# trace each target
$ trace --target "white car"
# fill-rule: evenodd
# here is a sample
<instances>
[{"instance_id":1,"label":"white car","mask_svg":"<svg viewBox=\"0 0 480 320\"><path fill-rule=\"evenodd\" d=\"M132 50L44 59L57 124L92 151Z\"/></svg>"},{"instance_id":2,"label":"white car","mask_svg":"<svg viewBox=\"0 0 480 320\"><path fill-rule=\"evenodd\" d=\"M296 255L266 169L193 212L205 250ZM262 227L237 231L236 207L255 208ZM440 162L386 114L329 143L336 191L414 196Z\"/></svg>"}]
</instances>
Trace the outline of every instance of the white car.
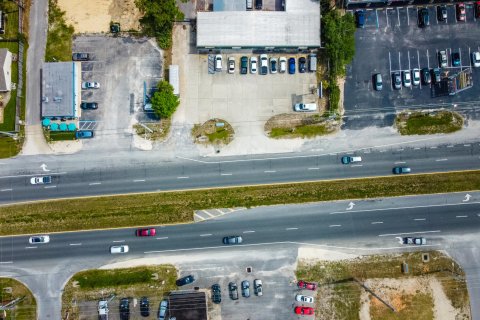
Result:
<instances>
[{"instance_id":1,"label":"white car","mask_svg":"<svg viewBox=\"0 0 480 320\"><path fill-rule=\"evenodd\" d=\"M308 296L297 294L295 298L296 301L301 302L310 303L314 303L314 298L310 296Z\"/></svg>"},{"instance_id":2,"label":"white car","mask_svg":"<svg viewBox=\"0 0 480 320\"><path fill-rule=\"evenodd\" d=\"M160 320L164 320L166 319L166 315L168 306L168 300L162 300L158 314L158 319Z\"/></svg>"},{"instance_id":3,"label":"white car","mask_svg":"<svg viewBox=\"0 0 480 320\"><path fill-rule=\"evenodd\" d=\"M49 176L44 176L40 177L33 177L30 179L30 183L33 185L42 184L50 184L51 182L51 177Z\"/></svg>"},{"instance_id":4,"label":"white car","mask_svg":"<svg viewBox=\"0 0 480 320\"><path fill-rule=\"evenodd\" d=\"M258 296L263 296L263 287L262 280L258 279L255 279L254 282L254 293Z\"/></svg>"},{"instance_id":5,"label":"white car","mask_svg":"<svg viewBox=\"0 0 480 320\"><path fill-rule=\"evenodd\" d=\"M411 74L409 70L405 71L403 71L403 83L405 87L410 87L411 85Z\"/></svg>"},{"instance_id":6,"label":"white car","mask_svg":"<svg viewBox=\"0 0 480 320\"><path fill-rule=\"evenodd\" d=\"M416 86L420 84L420 70L418 69L414 69L412 70L413 80L413 85Z\"/></svg>"},{"instance_id":7,"label":"white car","mask_svg":"<svg viewBox=\"0 0 480 320\"><path fill-rule=\"evenodd\" d=\"M110 252L111 254L124 253L128 253L129 251L129 246L127 245L122 245L118 246L111 246L110 248Z\"/></svg>"},{"instance_id":8,"label":"white car","mask_svg":"<svg viewBox=\"0 0 480 320\"><path fill-rule=\"evenodd\" d=\"M287 61L286 57L280 57L279 62L279 72L281 73L285 73L286 71L287 65Z\"/></svg>"},{"instance_id":9,"label":"white car","mask_svg":"<svg viewBox=\"0 0 480 320\"><path fill-rule=\"evenodd\" d=\"M445 50L441 50L440 52L439 50L438 56L440 67L444 68L447 67L448 64L446 51Z\"/></svg>"},{"instance_id":10,"label":"white car","mask_svg":"<svg viewBox=\"0 0 480 320\"><path fill-rule=\"evenodd\" d=\"M83 82L82 85L82 89L96 89L100 88L100 84L97 82Z\"/></svg>"},{"instance_id":11,"label":"white car","mask_svg":"<svg viewBox=\"0 0 480 320\"><path fill-rule=\"evenodd\" d=\"M215 71L221 71L222 69L222 56L220 54L215 56Z\"/></svg>"},{"instance_id":12,"label":"white car","mask_svg":"<svg viewBox=\"0 0 480 320\"><path fill-rule=\"evenodd\" d=\"M41 235L37 236L33 236L29 238L29 243L32 244L36 244L49 243L50 241L50 239L48 235Z\"/></svg>"},{"instance_id":13,"label":"white car","mask_svg":"<svg viewBox=\"0 0 480 320\"><path fill-rule=\"evenodd\" d=\"M229 57L228 60L228 73L229 73L233 74L235 71L235 58L233 57Z\"/></svg>"},{"instance_id":14,"label":"white car","mask_svg":"<svg viewBox=\"0 0 480 320\"><path fill-rule=\"evenodd\" d=\"M472 63L474 67L480 67L480 52L476 51L477 52L472 52L471 55Z\"/></svg>"},{"instance_id":15,"label":"white car","mask_svg":"<svg viewBox=\"0 0 480 320\"><path fill-rule=\"evenodd\" d=\"M258 63L258 61L257 57L251 57L250 60L250 73L255 74L257 73Z\"/></svg>"}]
</instances>

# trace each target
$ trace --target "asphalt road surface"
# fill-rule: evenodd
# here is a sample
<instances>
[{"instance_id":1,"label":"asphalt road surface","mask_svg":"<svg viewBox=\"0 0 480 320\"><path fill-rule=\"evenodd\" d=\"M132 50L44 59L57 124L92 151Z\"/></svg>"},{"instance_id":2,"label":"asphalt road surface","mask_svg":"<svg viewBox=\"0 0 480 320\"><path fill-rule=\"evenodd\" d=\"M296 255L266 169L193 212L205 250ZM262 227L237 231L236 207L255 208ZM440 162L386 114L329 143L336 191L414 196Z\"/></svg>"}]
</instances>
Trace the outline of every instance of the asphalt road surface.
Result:
<instances>
[{"instance_id":1,"label":"asphalt road surface","mask_svg":"<svg viewBox=\"0 0 480 320\"><path fill-rule=\"evenodd\" d=\"M354 152L328 154L280 155L259 156L258 158L244 157L213 159L175 159L176 161L161 161L153 156L146 155L136 160L126 160L117 155L84 162L81 154L68 156L24 158L3 160L0 170L0 204L12 203L26 201L69 197L171 190L225 186L263 184L315 180L367 177L392 175L392 168L396 166L410 166L413 173L443 172L447 171L476 169L480 169L480 146L477 142L467 144L443 145L425 148L400 147L387 150L365 149ZM363 162L343 166L339 159L345 154L362 156ZM31 185L30 180L33 176L52 175L52 183L48 185Z\"/></svg>"},{"instance_id":2,"label":"asphalt road surface","mask_svg":"<svg viewBox=\"0 0 480 320\"><path fill-rule=\"evenodd\" d=\"M33 281L34 292L55 292L51 287L57 282L59 292L64 282L58 280L38 283L38 276L47 279L55 273L61 273L65 279L78 269L94 265L98 266L109 262L144 257L151 257L197 251L206 254L221 254L227 250L236 250L241 255L243 250L279 245L287 246L317 245L334 250L369 253L392 252L415 248L401 244L401 238L408 235L426 237L428 249L452 249L458 256L462 256L469 261L478 261L478 257L471 256L471 252L478 252L478 235L480 224L480 193L456 193L450 194L368 200L352 203L345 201L298 205L264 207L241 211L202 223L159 227L155 237L135 238L135 229L122 229L51 234L49 244L29 245L27 236L0 237L1 267L3 275L19 276L28 284ZM479 313L480 289L477 284L480 278L480 266L468 262L465 267L472 303L472 312ZM237 246L225 247L222 243L222 237L230 235L242 235L245 244ZM111 255L108 250L111 245L129 244L130 252L126 254Z\"/></svg>"}]
</instances>

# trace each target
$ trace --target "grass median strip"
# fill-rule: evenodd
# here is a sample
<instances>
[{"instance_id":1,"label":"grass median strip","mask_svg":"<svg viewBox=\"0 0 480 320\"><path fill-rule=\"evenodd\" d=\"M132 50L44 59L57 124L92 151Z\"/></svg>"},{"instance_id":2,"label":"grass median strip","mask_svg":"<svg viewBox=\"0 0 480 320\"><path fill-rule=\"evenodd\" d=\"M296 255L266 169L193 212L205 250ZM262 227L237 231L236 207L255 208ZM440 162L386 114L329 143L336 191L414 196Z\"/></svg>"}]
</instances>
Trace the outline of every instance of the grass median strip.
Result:
<instances>
[{"instance_id":1,"label":"grass median strip","mask_svg":"<svg viewBox=\"0 0 480 320\"><path fill-rule=\"evenodd\" d=\"M235 187L141 194L70 199L4 206L0 208L0 235L25 234L44 232L69 231L79 230L179 223L192 222L194 210L217 208L250 207L265 205L272 205L350 199L358 199L466 191L480 189L480 170L472 171L355 179L242 187Z\"/></svg>"}]
</instances>

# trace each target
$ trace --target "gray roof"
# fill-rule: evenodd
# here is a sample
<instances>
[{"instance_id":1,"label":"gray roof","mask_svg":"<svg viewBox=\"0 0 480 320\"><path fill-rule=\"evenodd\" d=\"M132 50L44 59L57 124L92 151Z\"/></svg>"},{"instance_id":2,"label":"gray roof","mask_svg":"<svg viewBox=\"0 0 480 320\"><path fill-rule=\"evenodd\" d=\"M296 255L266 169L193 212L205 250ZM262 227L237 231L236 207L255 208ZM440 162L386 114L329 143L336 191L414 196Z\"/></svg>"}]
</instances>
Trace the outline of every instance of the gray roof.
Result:
<instances>
[{"instance_id":1,"label":"gray roof","mask_svg":"<svg viewBox=\"0 0 480 320\"><path fill-rule=\"evenodd\" d=\"M0 50L0 91L8 91L10 88L9 84L8 86L6 81L11 82L11 63L10 66L10 70L4 70L6 59L8 55L8 49L2 48Z\"/></svg>"},{"instance_id":2,"label":"gray roof","mask_svg":"<svg viewBox=\"0 0 480 320\"><path fill-rule=\"evenodd\" d=\"M246 11L246 0L214 0L213 3L213 11Z\"/></svg>"},{"instance_id":3,"label":"gray roof","mask_svg":"<svg viewBox=\"0 0 480 320\"><path fill-rule=\"evenodd\" d=\"M320 47L320 6L318 1L306 0L291 0L286 2L286 11L238 11L204 12L197 12L197 47L246 47L250 48L261 47Z\"/></svg>"},{"instance_id":4,"label":"gray roof","mask_svg":"<svg viewBox=\"0 0 480 320\"><path fill-rule=\"evenodd\" d=\"M76 110L80 93L79 90L79 80L81 76L81 67L79 62L54 62L50 63L44 63L42 69L42 117L77 117Z\"/></svg>"}]
</instances>

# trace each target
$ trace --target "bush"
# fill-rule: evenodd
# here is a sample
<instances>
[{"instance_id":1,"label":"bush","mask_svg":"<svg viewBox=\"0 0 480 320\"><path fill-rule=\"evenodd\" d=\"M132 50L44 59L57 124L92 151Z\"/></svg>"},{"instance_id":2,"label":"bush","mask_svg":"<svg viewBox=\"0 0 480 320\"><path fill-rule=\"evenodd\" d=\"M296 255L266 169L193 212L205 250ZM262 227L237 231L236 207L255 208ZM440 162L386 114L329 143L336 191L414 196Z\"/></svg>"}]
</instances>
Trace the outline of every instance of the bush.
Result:
<instances>
[{"instance_id":1,"label":"bush","mask_svg":"<svg viewBox=\"0 0 480 320\"><path fill-rule=\"evenodd\" d=\"M153 97L151 99L152 107L156 115L161 118L168 118L174 113L180 102L177 96L173 92L173 88L167 81L161 80L158 85L158 91L154 93Z\"/></svg>"},{"instance_id":2,"label":"bush","mask_svg":"<svg viewBox=\"0 0 480 320\"><path fill-rule=\"evenodd\" d=\"M45 61L49 62L56 61L70 61L72 56L72 36L74 32L74 27L66 24L65 17L65 12L60 9L57 4L57 0L49 0L48 27L47 40L45 56Z\"/></svg>"},{"instance_id":3,"label":"bush","mask_svg":"<svg viewBox=\"0 0 480 320\"><path fill-rule=\"evenodd\" d=\"M340 94L340 90L338 86L335 81L330 81L329 84L329 110L331 114L336 114L339 108Z\"/></svg>"}]
</instances>

